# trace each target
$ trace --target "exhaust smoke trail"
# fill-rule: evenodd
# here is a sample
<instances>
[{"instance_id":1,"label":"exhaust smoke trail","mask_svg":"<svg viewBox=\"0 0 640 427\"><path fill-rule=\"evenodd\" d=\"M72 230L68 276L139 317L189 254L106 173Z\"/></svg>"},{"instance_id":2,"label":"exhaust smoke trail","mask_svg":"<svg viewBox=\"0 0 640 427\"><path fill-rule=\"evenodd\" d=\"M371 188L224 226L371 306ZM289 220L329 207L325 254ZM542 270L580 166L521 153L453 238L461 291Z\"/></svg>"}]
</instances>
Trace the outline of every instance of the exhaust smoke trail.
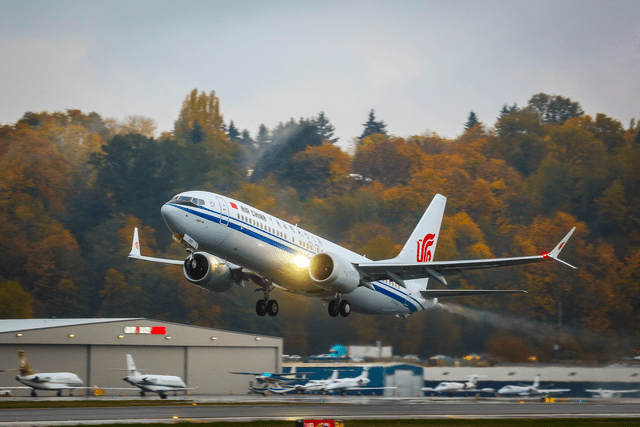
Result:
<instances>
[{"instance_id":1,"label":"exhaust smoke trail","mask_svg":"<svg viewBox=\"0 0 640 427\"><path fill-rule=\"evenodd\" d=\"M503 329L514 329L523 331L543 337L547 337L557 332L556 326L520 318L514 318L489 312L485 310L481 310L450 304L446 304L438 303L439 307L451 313L459 315L471 320L484 323L488 323ZM566 328L562 331L567 332Z\"/></svg>"}]
</instances>

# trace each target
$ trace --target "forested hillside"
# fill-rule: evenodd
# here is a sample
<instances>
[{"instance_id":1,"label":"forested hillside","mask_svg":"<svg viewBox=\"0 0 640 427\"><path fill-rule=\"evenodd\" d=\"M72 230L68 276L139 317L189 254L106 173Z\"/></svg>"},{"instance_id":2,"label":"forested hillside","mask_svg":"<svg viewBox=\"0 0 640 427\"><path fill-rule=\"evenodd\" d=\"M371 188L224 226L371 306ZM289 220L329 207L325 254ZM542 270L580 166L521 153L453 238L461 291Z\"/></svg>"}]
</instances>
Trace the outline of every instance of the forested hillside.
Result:
<instances>
[{"instance_id":1,"label":"forested hillside","mask_svg":"<svg viewBox=\"0 0 640 427\"><path fill-rule=\"evenodd\" d=\"M332 343L392 345L397 354L435 355L485 351L509 360L525 360L529 355L551 358L553 345L560 343L565 358L605 361L640 348L640 132L634 120L626 129L619 121L603 114L585 115L579 104L561 96L534 94L526 107L503 106L496 123L482 123L472 111L461 135L451 141L435 134L394 136L372 110L351 156L339 149L330 120L321 112L315 117L283 122L271 129L263 125L255 137L223 118L223 107L215 94L193 91L186 97L173 132L156 136L152 119L130 116L123 122L80 111L26 113L17 123L0 125L0 309L2 318L55 317L143 317L284 336L286 353L311 354L326 352ZM528 295L441 301L496 313L482 321L439 308L405 318L356 315L346 318L330 318L321 302L279 294L280 316L261 319L254 314L255 292L236 287L224 294L210 294L186 282L180 268L134 263L125 266L134 227L139 226L146 255L183 258L162 220L159 207L177 192L195 189L213 191L237 198L374 259L395 257L435 193L449 197L436 257L440 260L538 254L551 249L573 225L578 228L562 256L576 271L557 263L464 273L447 278L450 288L527 289ZM548 326L557 324L561 303L563 328Z\"/></svg>"}]
</instances>

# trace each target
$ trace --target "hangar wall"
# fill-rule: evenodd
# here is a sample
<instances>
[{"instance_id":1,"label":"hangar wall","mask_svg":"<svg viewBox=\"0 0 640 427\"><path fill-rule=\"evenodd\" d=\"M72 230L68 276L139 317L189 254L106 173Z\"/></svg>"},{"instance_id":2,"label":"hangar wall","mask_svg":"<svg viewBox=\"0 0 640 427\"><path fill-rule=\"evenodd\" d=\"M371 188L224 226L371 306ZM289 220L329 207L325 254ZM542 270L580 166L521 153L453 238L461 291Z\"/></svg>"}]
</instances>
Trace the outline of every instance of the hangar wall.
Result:
<instances>
[{"instance_id":1,"label":"hangar wall","mask_svg":"<svg viewBox=\"0 0 640 427\"><path fill-rule=\"evenodd\" d=\"M125 353L132 354L138 370L152 374L178 375L183 378L189 387L199 387L191 394L245 394L251 377L229 374L229 371L281 372L282 338L262 336L138 318L122 319L44 319L0 320L0 369L12 369L17 367L17 350L25 350L30 367L41 372L72 372L77 374L87 386L97 386L101 388L131 388L122 378L126 375ZM15 372L0 373L0 386L21 386L15 379ZM137 389L127 390L105 390L105 395L134 395L138 393ZM28 390L16 390L14 395L28 395ZM74 394L87 394L86 390L79 390ZM42 395L54 394L43 390Z\"/></svg>"}]
</instances>

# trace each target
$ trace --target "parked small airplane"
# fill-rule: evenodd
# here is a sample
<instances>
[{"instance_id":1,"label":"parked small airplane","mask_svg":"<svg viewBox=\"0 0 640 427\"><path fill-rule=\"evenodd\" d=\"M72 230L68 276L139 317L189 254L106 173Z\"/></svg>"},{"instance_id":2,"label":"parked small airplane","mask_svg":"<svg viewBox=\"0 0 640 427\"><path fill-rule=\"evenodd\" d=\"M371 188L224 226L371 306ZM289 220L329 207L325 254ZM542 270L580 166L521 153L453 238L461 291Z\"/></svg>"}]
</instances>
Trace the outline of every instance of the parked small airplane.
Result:
<instances>
[{"instance_id":1,"label":"parked small airplane","mask_svg":"<svg viewBox=\"0 0 640 427\"><path fill-rule=\"evenodd\" d=\"M258 384L263 386L261 387L250 387L248 392L266 395L270 391L274 393L281 394L295 390L294 388L286 387L282 387L281 384L287 384L302 379L306 379L307 373L263 373L241 372L229 372L233 374L248 375L252 375Z\"/></svg>"},{"instance_id":2,"label":"parked small airplane","mask_svg":"<svg viewBox=\"0 0 640 427\"><path fill-rule=\"evenodd\" d=\"M420 389L423 391L429 391L439 393L469 392L492 392L495 390L492 388L488 388L478 389L477 384L478 378L482 376L476 375L469 375L470 380L467 382L442 382L434 388L427 387Z\"/></svg>"},{"instance_id":3,"label":"parked small airplane","mask_svg":"<svg viewBox=\"0 0 640 427\"><path fill-rule=\"evenodd\" d=\"M355 391L360 392L364 390L371 390L394 389L397 387L366 387L371 382L367 375L369 374L368 367L364 367L362 372L359 376L350 378L332 378L323 390L329 393L338 392L344 396L349 391Z\"/></svg>"},{"instance_id":4,"label":"parked small airplane","mask_svg":"<svg viewBox=\"0 0 640 427\"><path fill-rule=\"evenodd\" d=\"M306 383L301 385L296 385L292 387L294 390L305 393L311 393L320 392L324 391L327 386L334 380L338 379L339 374L339 370L335 369L332 374L330 378L322 380L310 380Z\"/></svg>"},{"instance_id":5,"label":"parked small airplane","mask_svg":"<svg viewBox=\"0 0 640 427\"><path fill-rule=\"evenodd\" d=\"M188 191L175 196L161 208L161 213L175 240L183 245L189 254L185 260L163 259L141 255L138 228L134 230L133 242L129 258L183 266L183 273L188 281L211 292L225 292L235 284L244 287L245 282L253 282L264 294L256 304L256 314L275 316L278 312L278 302L270 297L271 291L277 288L326 301L330 316L347 316L353 311L368 314L407 315L437 306L438 298L446 297L516 293L527 293L523 290L447 290L427 288L431 280L447 286L444 274L454 274L466 270L491 268L555 260L570 265L557 258L575 229L571 230L551 252L544 252L540 255L508 258L452 261L433 261L447 198L437 193L398 256L392 259L373 261L236 200L213 193L198 191Z\"/></svg>"},{"instance_id":6,"label":"parked small airplane","mask_svg":"<svg viewBox=\"0 0 640 427\"><path fill-rule=\"evenodd\" d=\"M172 392L176 395L178 391L185 391L197 389L197 387L192 388L188 388L182 379L178 376L166 375L161 375L141 374L136 367L133 358L130 354L126 354L127 371L128 375L122 379L132 385L140 389L140 396L145 396L145 392L153 392L158 394L161 399L166 399L167 393Z\"/></svg>"},{"instance_id":7,"label":"parked small airplane","mask_svg":"<svg viewBox=\"0 0 640 427\"><path fill-rule=\"evenodd\" d=\"M44 373L35 371L30 368L24 350L18 350L19 369L14 369L0 370L0 372L17 371L21 372L16 376L16 380L25 385L27 387L1 387L0 389L4 391L9 391L17 389L30 389L33 397L37 396L36 390L48 390L57 391L57 396L62 396L62 390L69 390L69 396L73 396L73 389L91 389L94 387L85 387L82 381L76 374L67 372L58 372Z\"/></svg>"},{"instance_id":8,"label":"parked small airplane","mask_svg":"<svg viewBox=\"0 0 640 427\"><path fill-rule=\"evenodd\" d=\"M622 394L639 393L640 389L618 390L610 390L599 388L597 389L589 389L585 390L585 391L593 394L592 398L618 398L622 396Z\"/></svg>"},{"instance_id":9,"label":"parked small airplane","mask_svg":"<svg viewBox=\"0 0 640 427\"><path fill-rule=\"evenodd\" d=\"M536 374L534 381L531 385L507 385L498 390L498 395L513 395L533 397L547 396L569 392L572 390L570 389L540 389L540 374Z\"/></svg>"}]
</instances>

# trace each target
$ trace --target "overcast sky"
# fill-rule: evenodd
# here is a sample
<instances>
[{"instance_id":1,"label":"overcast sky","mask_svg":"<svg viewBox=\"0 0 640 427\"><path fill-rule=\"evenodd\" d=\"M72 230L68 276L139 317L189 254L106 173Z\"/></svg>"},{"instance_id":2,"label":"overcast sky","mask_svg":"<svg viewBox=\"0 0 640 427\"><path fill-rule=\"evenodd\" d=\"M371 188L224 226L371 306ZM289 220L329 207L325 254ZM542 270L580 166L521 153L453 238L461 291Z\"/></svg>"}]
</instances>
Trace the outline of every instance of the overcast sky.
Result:
<instances>
[{"instance_id":1,"label":"overcast sky","mask_svg":"<svg viewBox=\"0 0 640 427\"><path fill-rule=\"evenodd\" d=\"M0 124L14 124L27 111L37 112L76 109L122 120L131 114L154 118L160 131L172 130L184 99L193 88L207 92L214 90L220 99L223 117L255 136L261 122L270 128L291 118L310 117L324 111L343 143L361 134L370 109L385 123L390 134L406 136L432 131L450 138L460 135L472 109L482 122L492 127L504 103L524 106L532 95L541 92L563 96L579 102L587 114L603 113L620 121L627 128L632 117L640 117L640 1L314 1L88 1L0 0Z\"/></svg>"}]
</instances>

